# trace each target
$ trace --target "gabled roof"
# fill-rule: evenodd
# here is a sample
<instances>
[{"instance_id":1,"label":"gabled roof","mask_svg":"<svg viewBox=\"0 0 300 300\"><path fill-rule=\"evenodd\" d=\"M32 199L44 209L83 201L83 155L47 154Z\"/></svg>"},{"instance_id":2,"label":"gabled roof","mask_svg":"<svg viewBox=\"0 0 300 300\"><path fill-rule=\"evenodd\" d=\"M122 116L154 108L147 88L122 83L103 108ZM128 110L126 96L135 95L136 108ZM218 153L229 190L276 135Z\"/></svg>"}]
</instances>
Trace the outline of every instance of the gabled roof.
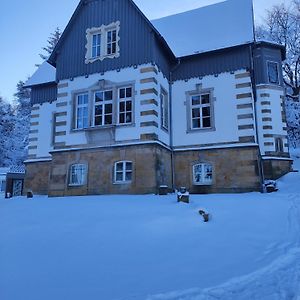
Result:
<instances>
[{"instance_id":1,"label":"gabled roof","mask_svg":"<svg viewBox=\"0 0 300 300\"><path fill-rule=\"evenodd\" d=\"M254 42L254 25L252 0L227 0L227 1L203 7L182 13L151 21L166 40L168 44L177 57L181 57L220 49L244 44Z\"/></svg>"},{"instance_id":2,"label":"gabled roof","mask_svg":"<svg viewBox=\"0 0 300 300\"><path fill-rule=\"evenodd\" d=\"M50 83L54 83L56 80L56 69L51 65L47 62L45 61L30 78L25 84L25 87L30 87L38 85L46 84Z\"/></svg>"},{"instance_id":3,"label":"gabled roof","mask_svg":"<svg viewBox=\"0 0 300 300\"><path fill-rule=\"evenodd\" d=\"M51 55L48 60L49 64L50 64L55 67L56 65L56 56L68 33L72 25L80 11L83 5L90 1L98 1L96 0L80 0L80 1L70 20L67 25L61 37ZM172 56L175 58L174 54L167 43L163 37L159 32L148 19L134 2L133 0L128 0L128 1L138 12L143 18L150 28L155 34L162 44L170 54Z\"/></svg>"}]
</instances>

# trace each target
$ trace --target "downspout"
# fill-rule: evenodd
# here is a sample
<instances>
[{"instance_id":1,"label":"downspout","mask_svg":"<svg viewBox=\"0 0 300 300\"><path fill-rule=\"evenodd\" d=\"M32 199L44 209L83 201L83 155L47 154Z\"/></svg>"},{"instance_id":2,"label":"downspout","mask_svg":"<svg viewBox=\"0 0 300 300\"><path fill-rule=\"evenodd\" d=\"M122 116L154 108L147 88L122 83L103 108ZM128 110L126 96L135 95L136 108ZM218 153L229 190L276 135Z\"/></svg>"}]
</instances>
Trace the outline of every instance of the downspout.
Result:
<instances>
[{"instance_id":1,"label":"downspout","mask_svg":"<svg viewBox=\"0 0 300 300\"><path fill-rule=\"evenodd\" d=\"M259 140L258 122L257 107L257 90L255 74L254 59L254 54L253 47L254 43L249 45L250 51L250 63L251 67L250 68L250 72L252 87L254 102L254 117L256 132L256 139L258 146L259 150L258 157L258 165L261 184L261 192L264 193L265 191L265 185L264 187L265 178L263 164L263 162Z\"/></svg>"},{"instance_id":2,"label":"downspout","mask_svg":"<svg viewBox=\"0 0 300 300\"><path fill-rule=\"evenodd\" d=\"M173 100L172 94L173 90L172 88L173 82L173 74L176 69L180 66L181 62L180 58L179 60L178 58L177 63L170 71L169 76L169 115L170 121L169 119L170 125L170 141L171 155L171 159L172 179L172 190L175 191L175 163L174 158L173 131L173 114L172 110L173 106L172 104Z\"/></svg>"}]
</instances>

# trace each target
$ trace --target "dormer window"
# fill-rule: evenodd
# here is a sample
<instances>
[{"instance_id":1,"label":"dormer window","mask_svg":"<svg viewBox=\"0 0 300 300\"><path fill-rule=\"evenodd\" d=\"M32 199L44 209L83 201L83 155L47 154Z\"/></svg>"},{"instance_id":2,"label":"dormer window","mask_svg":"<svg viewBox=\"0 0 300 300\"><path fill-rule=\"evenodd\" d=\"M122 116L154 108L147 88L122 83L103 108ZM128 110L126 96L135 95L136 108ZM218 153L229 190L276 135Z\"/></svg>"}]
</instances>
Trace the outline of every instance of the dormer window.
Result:
<instances>
[{"instance_id":1,"label":"dormer window","mask_svg":"<svg viewBox=\"0 0 300 300\"><path fill-rule=\"evenodd\" d=\"M96 58L101 56L101 34L93 34L92 40L93 38L92 47L92 58Z\"/></svg>"},{"instance_id":2,"label":"dormer window","mask_svg":"<svg viewBox=\"0 0 300 300\"><path fill-rule=\"evenodd\" d=\"M87 42L86 47L86 51L85 64L92 63L98 60L102 61L106 58L116 58L120 56L119 40L120 40L119 34L120 26L120 22L118 21L107 25L103 25L97 28L91 28L87 29L86 34Z\"/></svg>"}]
</instances>

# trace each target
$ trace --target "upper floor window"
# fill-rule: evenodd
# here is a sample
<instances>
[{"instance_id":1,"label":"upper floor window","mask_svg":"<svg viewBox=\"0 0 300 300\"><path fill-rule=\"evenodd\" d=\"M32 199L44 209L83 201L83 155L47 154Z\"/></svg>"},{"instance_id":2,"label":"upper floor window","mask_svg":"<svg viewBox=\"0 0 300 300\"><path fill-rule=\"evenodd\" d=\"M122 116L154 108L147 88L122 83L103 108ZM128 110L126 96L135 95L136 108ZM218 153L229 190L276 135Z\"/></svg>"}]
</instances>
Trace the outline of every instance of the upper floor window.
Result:
<instances>
[{"instance_id":1,"label":"upper floor window","mask_svg":"<svg viewBox=\"0 0 300 300\"><path fill-rule=\"evenodd\" d=\"M132 107L132 87L123 87L125 88L120 88L118 91L118 106L119 104L118 113L118 123L121 124L128 124L132 123L132 112L133 114Z\"/></svg>"},{"instance_id":2,"label":"upper floor window","mask_svg":"<svg viewBox=\"0 0 300 300\"><path fill-rule=\"evenodd\" d=\"M101 56L101 34L97 33L95 34L93 34L92 39L92 58L96 58Z\"/></svg>"},{"instance_id":3,"label":"upper floor window","mask_svg":"<svg viewBox=\"0 0 300 300\"><path fill-rule=\"evenodd\" d=\"M107 41L106 39L107 45L107 55L115 54L117 49L117 30L115 29L113 30L111 30L107 31Z\"/></svg>"},{"instance_id":4,"label":"upper floor window","mask_svg":"<svg viewBox=\"0 0 300 300\"><path fill-rule=\"evenodd\" d=\"M284 148L283 139L279 137L278 137L276 138L275 139L275 151L281 153L285 152L284 151Z\"/></svg>"},{"instance_id":5,"label":"upper floor window","mask_svg":"<svg viewBox=\"0 0 300 300\"><path fill-rule=\"evenodd\" d=\"M269 83L274 84L279 84L279 71L278 64L279 63L275 62L268 61L267 63L267 67L268 77Z\"/></svg>"},{"instance_id":6,"label":"upper floor window","mask_svg":"<svg viewBox=\"0 0 300 300\"><path fill-rule=\"evenodd\" d=\"M193 166L193 183L196 185L211 185L213 180L213 169L211 164L205 163L201 163Z\"/></svg>"},{"instance_id":7,"label":"upper floor window","mask_svg":"<svg viewBox=\"0 0 300 300\"><path fill-rule=\"evenodd\" d=\"M78 94L76 98L76 129L83 129L88 127L88 94Z\"/></svg>"},{"instance_id":8,"label":"upper floor window","mask_svg":"<svg viewBox=\"0 0 300 300\"><path fill-rule=\"evenodd\" d=\"M81 186L86 184L87 170L87 166L84 164L74 164L70 166L69 184L71 186Z\"/></svg>"},{"instance_id":9,"label":"upper floor window","mask_svg":"<svg viewBox=\"0 0 300 300\"><path fill-rule=\"evenodd\" d=\"M161 92L160 96L161 104L161 124L162 128L168 130L169 126L169 105L168 96L166 91L162 89Z\"/></svg>"},{"instance_id":10,"label":"upper floor window","mask_svg":"<svg viewBox=\"0 0 300 300\"><path fill-rule=\"evenodd\" d=\"M120 161L122 162L117 162L115 163L114 172L114 182L117 183L130 183L132 180L133 166L132 162L128 161Z\"/></svg>"},{"instance_id":11,"label":"upper floor window","mask_svg":"<svg viewBox=\"0 0 300 300\"><path fill-rule=\"evenodd\" d=\"M211 97L209 93L205 94L193 95L191 97L191 129L201 129L210 128L212 127L211 110Z\"/></svg>"},{"instance_id":12,"label":"upper floor window","mask_svg":"<svg viewBox=\"0 0 300 300\"><path fill-rule=\"evenodd\" d=\"M95 93L94 100L94 121L93 125L95 126L99 126L110 125L113 123L113 92L112 90L109 90L105 91L100 91Z\"/></svg>"},{"instance_id":13,"label":"upper floor window","mask_svg":"<svg viewBox=\"0 0 300 300\"><path fill-rule=\"evenodd\" d=\"M119 39L120 22L118 21L107 25L103 25L100 27L87 29L86 34L87 42L86 47L86 51L85 64L92 63L98 60L102 60L106 58L115 58L119 57L120 53L119 43L120 37Z\"/></svg>"}]
</instances>

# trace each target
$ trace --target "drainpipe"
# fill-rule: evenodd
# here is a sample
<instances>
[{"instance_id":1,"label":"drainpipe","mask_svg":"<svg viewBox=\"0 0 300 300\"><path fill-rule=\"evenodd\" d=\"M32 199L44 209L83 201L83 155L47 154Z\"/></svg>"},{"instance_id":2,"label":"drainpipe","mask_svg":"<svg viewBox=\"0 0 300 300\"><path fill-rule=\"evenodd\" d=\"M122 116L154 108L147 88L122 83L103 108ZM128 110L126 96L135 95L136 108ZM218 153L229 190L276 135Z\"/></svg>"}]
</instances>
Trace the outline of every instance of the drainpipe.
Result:
<instances>
[{"instance_id":1,"label":"drainpipe","mask_svg":"<svg viewBox=\"0 0 300 300\"><path fill-rule=\"evenodd\" d=\"M172 190L175 191L175 163L174 158L173 139L173 115L172 111L173 105L172 106L173 99L172 95L173 75L174 71L180 66L181 62L180 58L179 60L178 58L177 63L170 71L169 76L169 115L170 131L169 129L170 137L171 159L172 179Z\"/></svg>"},{"instance_id":2,"label":"drainpipe","mask_svg":"<svg viewBox=\"0 0 300 300\"><path fill-rule=\"evenodd\" d=\"M259 148L258 159L258 165L261 184L261 191L262 193L266 192L264 184L265 178L263 164L263 162L259 140L258 122L257 107L257 91L255 74L254 59L254 53L253 48L254 44L250 44L249 46L250 50L250 61L251 67L250 72L254 102L254 117L256 132L256 140Z\"/></svg>"}]
</instances>

